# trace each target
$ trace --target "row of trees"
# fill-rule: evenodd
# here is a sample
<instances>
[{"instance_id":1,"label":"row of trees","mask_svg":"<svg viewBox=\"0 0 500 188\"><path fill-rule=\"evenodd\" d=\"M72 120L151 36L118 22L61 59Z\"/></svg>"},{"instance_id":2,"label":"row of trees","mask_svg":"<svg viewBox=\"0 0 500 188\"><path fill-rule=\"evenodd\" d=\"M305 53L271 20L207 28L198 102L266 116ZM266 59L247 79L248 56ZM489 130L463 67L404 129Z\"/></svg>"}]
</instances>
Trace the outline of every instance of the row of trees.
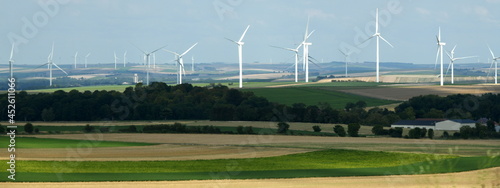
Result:
<instances>
[{"instance_id":1,"label":"row of trees","mask_svg":"<svg viewBox=\"0 0 500 188\"><path fill-rule=\"evenodd\" d=\"M362 101L346 104L345 109L335 109L325 102L317 105L306 105L302 103L296 103L290 106L270 102L265 98L256 96L251 92L233 89L220 85L213 85L209 87L195 87L189 84L184 84L172 86L159 82L153 82L150 86L145 86L138 84L134 87L127 87L124 92L100 90L80 92L76 90L67 92L60 90L50 93L29 94L24 91L19 92L16 96L16 120L25 121L84 121L107 120L170 120L205 119L223 121L262 121L327 123L377 125L387 126L400 119L400 115L386 109L375 108L365 111L366 103ZM0 99L0 106L7 106L7 94L1 94ZM7 109L0 109L0 120L7 120Z\"/></svg>"},{"instance_id":2,"label":"row of trees","mask_svg":"<svg viewBox=\"0 0 500 188\"><path fill-rule=\"evenodd\" d=\"M486 118L498 122L500 119L500 94L487 93L480 96L465 94L459 94L442 97L435 95L430 95L414 97L396 107L395 112L399 115L401 119L430 118L464 119L472 119L476 120L482 118Z\"/></svg>"}]
</instances>

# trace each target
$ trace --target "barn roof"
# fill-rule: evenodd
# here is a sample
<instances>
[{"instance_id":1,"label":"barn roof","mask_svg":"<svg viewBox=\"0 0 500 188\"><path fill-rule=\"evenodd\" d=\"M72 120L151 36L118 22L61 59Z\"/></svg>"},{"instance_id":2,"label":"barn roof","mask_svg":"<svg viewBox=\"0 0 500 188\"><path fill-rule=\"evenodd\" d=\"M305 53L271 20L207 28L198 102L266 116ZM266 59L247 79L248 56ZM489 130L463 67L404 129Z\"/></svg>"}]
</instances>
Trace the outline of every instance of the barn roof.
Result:
<instances>
[{"instance_id":1,"label":"barn roof","mask_svg":"<svg viewBox=\"0 0 500 188\"><path fill-rule=\"evenodd\" d=\"M463 124L466 123L476 123L476 121L468 119L451 119L453 120L449 120L451 121Z\"/></svg>"},{"instance_id":2,"label":"barn roof","mask_svg":"<svg viewBox=\"0 0 500 188\"><path fill-rule=\"evenodd\" d=\"M397 122L392 125L408 125L425 126L435 126L436 123L440 121L432 120L401 120Z\"/></svg>"}]
</instances>

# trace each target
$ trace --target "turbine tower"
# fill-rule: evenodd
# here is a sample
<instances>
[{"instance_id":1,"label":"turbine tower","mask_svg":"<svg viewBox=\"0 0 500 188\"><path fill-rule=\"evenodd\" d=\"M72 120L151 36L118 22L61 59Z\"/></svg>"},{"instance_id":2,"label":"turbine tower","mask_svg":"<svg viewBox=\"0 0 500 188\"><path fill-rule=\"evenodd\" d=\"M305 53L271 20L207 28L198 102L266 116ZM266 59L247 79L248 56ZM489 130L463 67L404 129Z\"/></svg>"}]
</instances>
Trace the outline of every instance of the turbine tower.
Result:
<instances>
[{"instance_id":1,"label":"turbine tower","mask_svg":"<svg viewBox=\"0 0 500 188\"><path fill-rule=\"evenodd\" d=\"M351 52L343 52L343 51L339 49L339 52L343 54L345 58L345 76L347 79L348 75L348 64L347 60L350 55L353 53Z\"/></svg>"},{"instance_id":2,"label":"turbine tower","mask_svg":"<svg viewBox=\"0 0 500 188\"><path fill-rule=\"evenodd\" d=\"M117 67L117 61L120 59L116 56L116 52L114 52L114 68L116 71Z\"/></svg>"},{"instance_id":3,"label":"turbine tower","mask_svg":"<svg viewBox=\"0 0 500 188\"><path fill-rule=\"evenodd\" d=\"M47 63L40 66L41 67L47 65L48 65L49 69L49 86L52 86L52 69L53 69L52 67L54 66L63 72L67 75L69 74L66 72L57 65L58 64L53 63L54 44L52 44L52 48L51 52L48 57L48 61Z\"/></svg>"},{"instance_id":4,"label":"turbine tower","mask_svg":"<svg viewBox=\"0 0 500 188\"><path fill-rule=\"evenodd\" d=\"M194 57L193 55L192 57L191 61L192 59L192 64L191 71L194 72L194 60L195 62Z\"/></svg>"},{"instance_id":5,"label":"turbine tower","mask_svg":"<svg viewBox=\"0 0 500 188\"><path fill-rule=\"evenodd\" d=\"M11 49L11 51L9 61L9 66L10 78L13 78L13 65L14 61L13 58L14 48L14 44L13 42Z\"/></svg>"},{"instance_id":6,"label":"turbine tower","mask_svg":"<svg viewBox=\"0 0 500 188\"><path fill-rule=\"evenodd\" d=\"M154 50L150 52L149 53L142 50L138 47L134 45L136 48L142 52L143 52L144 56L145 63L146 67L146 85L149 85L149 80L150 64L149 57L150 55L155 53L157 51L165 47L166 47L166 45Z\"/></svg>"},{"instance_id":7,"label":"turbine tower","mask_svg":"<svg viewBox=\"0 0 500 188\"><path fill-rule=\"evenodd\" d=\"M444 46L447 44L441 41L441 31L439 27L439 29L437 38L437 42L438 48L436 58L436 65L437 63L438 57L440 57L440 86L443 86L444 84L443 67L443 46Z\"/></svg>"},{"instance_id":8,"label":"turbine tower","mask_svg":"<svg viewBox=\"0 0 500 188\"><path fill-rule=\"evenodd\" d=\"M295 56L295 82L298 82L298 67L299 55L298 55L300 47L302 46L302 44L298 44L300 45L296 47L298 48L291 49L293 48L286 48L275 46L271 46L273 47L286 50L294 52Z\"/></svg>"},{"instance_id":9,"label":"turbine tower","mask_svg":"<svg viewBox=\"0 0 500 188\"><path fill-rule=\"evenodd\" d=\"M446 73L446 75L448 71L451 67L451 84L454 84L454 62L458 60L466 59L476 57L476 56L461 57L455 58L457 57L454 57L455 50L456 48L456 44L450 53L446 52L446 53L450 59L450 63Z\"/></svg>"},{"instance_id":10,"label":"turbine tower","mask_svg":"<svg viewBox=\"0 0 500 188\"><path fill-rule=\"evenodd\" d=\"M490 67L490 71L491 70L491 66L492 68L494 62L495 66L495 84L498 84L498 70L497 61L498 59L499 61L500 57L495 57L494 53L493 52L489 46L488 47L490 52L492 56L492 63Z\"/></svg>"},{"instance_id":11,"label":"turbine tower","mask_svg":"<svg viewBox=\"0 0 500 188\"><path fill-rule=\"evenodd\" d=\"M126 59L127 51L125 51L123 57L123 66L126 67Z\"/></svg>"},{"instance_id":12,"label":"turbine tower","mask_svg":"<svg viewBox=\"0 0 500 188\"><path fill-rule=\"evenodd\" d=\"M380 32L379 31L379 26L378 11L378 7L376 10L376 19L375 28L376 30L374 34L369 38L363 42L360 44L362 44L371 39L374 37L376 37L376 81L377 83L380 82L380 68L379 63L380 65L379 59L380 61L379 54L379 40L381 39L393 48L393 45L386 40L386 39L382 37Z\"/></svg>"},{"instance_id":13,"label":"turbine tower","mask_svg":"<svg viewBox=\"0 0 500 188\"><path fill-rule=\"evenodd\" d=\"M309 17L307 22L306 29L306 30L304 34L304 39L301 44L303 48L303 63L305 71L305 82L309 82L309 54L308 47L313 44L307 41L307 39L314 33L314 29L313 31L309 33L308 29L309 25Z\"/></svg>"},{"instance_id":14,"label":"turbine tower","mask_svg":"<svg viewBox=\"0 0 500 188\"><path fill-rule=\"evenodd\" d=\"M179 70L178 75L179 73L179 79L178 84L182 84L182 74L185 74L185 72L183 60L183 56L185 55L199 43L196 43L193 45L183 53L181 54L179 54L175 52L167 50L163 50L165 51L174 54L176 57L177 64L179 65Z\"/></svg>"},{"instance_id":15,"label":"turbine tower","mask_svg":"<svg viewBox=\"0 0 500 188\"><path fill-rule=\"evenodd\" d=\"M76 52L74 58L74 69L78 68L77 67L77 60L78 52Z\"/></svg>"},{"instance_id":16,"label":"turbine tower","mask_svg":"<svg viewBox=\"0 0 500 188\"><path fill-rule=\"evenodd\" d=\"M88 53L85 57L85 68L87 68L87 59L91 54L92 53Z\"/></svg>"},{"instance_id":17,"label":"turbine tower","mask_svg":"<svg viewBox=\"0 0 500 188\"><path fill-rule=\"evenodd\" d=\"M242 66L243 62L242 61L242 48L244 44L244 42L242 42L243 39L250 26L249 24L247 27L240 38L239 41L235 41L227 38L226 39L235 43L238 45L239 64L239 88L241 88L243 87L242 70L243 69Z\"/></svg>"}]
</instances>

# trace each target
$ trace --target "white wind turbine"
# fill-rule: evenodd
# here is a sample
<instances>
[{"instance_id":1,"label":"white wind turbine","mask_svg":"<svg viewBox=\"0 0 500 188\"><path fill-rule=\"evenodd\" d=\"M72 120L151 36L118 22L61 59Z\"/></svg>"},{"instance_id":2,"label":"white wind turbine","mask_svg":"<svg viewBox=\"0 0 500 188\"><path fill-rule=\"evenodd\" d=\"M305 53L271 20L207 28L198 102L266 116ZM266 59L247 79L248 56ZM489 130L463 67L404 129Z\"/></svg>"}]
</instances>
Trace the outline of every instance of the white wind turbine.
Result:
<instances>
[{"instance_id":1,"label":"white wind turbine","mask_svg":"<svg viewBox=\"0 0 500 188\"><path fill-rule=\"evenodd\" d=\"M343 51L339 49L339 52L343 54L345 58L345 76L347 79L348 75L348 60L347 62L348 57L352 54L352 50L351 52L343 52Z\"/></svg>"},{"instance_id":2,"label":"white wind turbine","mask_svg":"<svg viewBox=\"0 0 500 188\"><path fill-rule=\"evenodd\" d=\"M90 53L88 53L85 57L85 68L87 68L87 61L88 57L92 54Z\"/></svg>"},{"instance_id":3,"label":"white wind turbine","mask_svg":"<svg viewBox=\"0 0 500 188\"><path fill-rule=\"evenodd\" d=\"M275 46L271 46L273 47L286 50L294 52L295 56L295 82L298 82L298 67L299 55L298 55L300 47L303 45L301 44L294 49L290 48L286 48Z\"/></svg>"},{"instance_id":4,"label":"white wind turbine","mask_svg":"<svg viewBox=\"0 0 500 188\"><path fill-rule=\"evenodd\" d=\"M10 56L9 61L9 66L10 78L13 78L13 64L14 62L13 58L14 48L14 44L12 44Z\"/></svg>"},{"instance_id":5,"label":"white wind turbine","mask_svg":"<svg viewBox=\"0 0 500 188\"><path fill-rule=\"evenodd\" d=\"M191 71L194 72L194 60L195 62L194 57L193 55L191 61L192 59L192 62Z\"/></svg>"},{"instance_id":6,"label":"white wind turbine","mask_svg":"<svg viewBox=\"0 0 500 188\"><path fill-rule=\"evenodd\" d=\"M58 64L53 63L54 44L52 44L52 48L51 52L48 57L48 61L47 63L40 66L41 67L47 65L48 65L49 69L49 86L52 86L52 68L53 70L52 66L54 66L63 72L67 75L69 74L66 72L57 65Z\"/></svg>"},{"instance_id":7,"label":"white wind turbine","mask_svg":"<svg viewBox=\"0 0 500 188\"><path fill-rule=\"evenodd\" d=\"M466 59L476 57L476 56L459 57L458 58L454 57L455 50L456 48L456 44L450 53L446 52L448 56L450 59L450 63L448 68L447 71L447 73L450 68L451 68L451 84L454 84L454 62L458 60Z\"/></svg>"},{"instance_id":8,"label":"white wind turbine","mask_svg":"<svg viewBox=\"0 0 500 188\"><path fill-rule=\"evenodd\" d=\"M149 56L152 54L153 54L157 51L165 47L166 47L166 45L154 50L150 52L149 53L142 50L138 47L134 45L134 46L142 52L143 52L144 56L145 63L146 67L146 85L149 85L149 77L150 67L150 63L149 59L150 60Z\"/></svg>"},{"instance_id":9,"label":"white wind turbine","mask_svg":"<svg viewBox=\"0 0 500 188\"><path fill-rule=\"evenodd\" d=\"M382 37L379 31L378 11L378 7L376 10L376 20L375 27L376 29L375 34L374 34L369 38L368 39L361 43L362 44L371 39L374 37L376 37L376 82L378 83L380 80L380 68L379 63L380 65L379 58L379 40L381 39L393 48L394 48L392 44Z\"/></svg>"},{"instance_id":10,"label":"white wind turbine","mask_svg":"<svg viewBox=\"0 0 500 188\"><path fill-rule=\"evenodd\" d=\"M437 40L438 50L437 49L436 62L436 66L437 64L438 57L440 57L440 85L442 86L444 85L443 66L443 46L444 46L447 44L441 41L441 31L439 27L438 36L436 36Z\"/></svg>"},{"instance_id":11,"label":"white wind turbine","mask_svg":"<svg viewBox=\"0 0 500 188\"><path fill-rule=\"evenodd\" d=\"M165 51L174 54L176 57L177 64L179 65L179 70L178 75L179 73L179 79L178 84L182 84L182 74L185 74L184 64L183 60L183 56L185 55L199 43L196 43L193 45L183 53L181 54L179 54L175 52L167 50L163 50Z\"/></svg>"},{"instance_id":12,"label":"white wind turbine","mask_svg":"<svg viewBox=\"0 0 500 188\"><path fill-rule=\"evenodd\" d=\"M498 84L498 70L497 61L498 59L499 61L500 57L495 57L494 53L493 52L489 46L488 47L490 52L492 56L492 62L490 67L490 71L493 65L494 62L495 66L495 79L494 77L495 84ZM488 71L488 75L487 77L489 76L489 72Z\"/></svg>"},{"instance_id":13,"label":"white wind turbine","mask_svg":"<svg viewBox=\"0 0 500 188\"><path fill-rule=\"evenodd\" d=\"M243 87L242 74L243 76L242 66L243 62L242 61L242 48L244 44L244 42L242 42L243 39L250 26L249 24L238 41L236 41L226 38L226 39L235 43L238 45L239 64L239 88L241 88Z\"/></svg>"},{"instance_id":14,"label":"white wind turbine","mask_svg":"<svg viewBox=\"0 0 500 188\"><path fill-rule=\"evenodd\" d=\"M74 56L74 67L76 70L77 66L77 60L78 52L76 52Z\"/></svg>"},{"instance_id":15,"label":"white wind turbine","mask_svg":"<svg viewBox=\"0 0 500 188\"><path fill-rule=\"evenodd\" d=\"M126 59L127 51L125 51L123 57L123 66L126 67Z\"/></svg>"},{"instance_id":16,"label":"white wind turbine","mask_svg":"<svg viewBox=\"0 0 500 188\"><path fill-rule=\"evenodd\" d=\"M120 59L116 56L116 52L114 52L114 68L116 71L117 67L117 61Z\"/></svg>"},{"instance_id":17,"label":"white wind turbine","mask_svg":"<svg viewBox=\"0 0 500 188\"><path fill-rule=\"evenodd\" d=\"M305 72L305 82L309 82L309 54L308 47L313 43L307 42L307 39L314 33L314 29L313 31L309 33L308 31L309 23L309 17L307 23L306 28L306 30L304 34L304 39L302 43L301 44L303 48L303 61Z\"/></svg>"}]
</instances>

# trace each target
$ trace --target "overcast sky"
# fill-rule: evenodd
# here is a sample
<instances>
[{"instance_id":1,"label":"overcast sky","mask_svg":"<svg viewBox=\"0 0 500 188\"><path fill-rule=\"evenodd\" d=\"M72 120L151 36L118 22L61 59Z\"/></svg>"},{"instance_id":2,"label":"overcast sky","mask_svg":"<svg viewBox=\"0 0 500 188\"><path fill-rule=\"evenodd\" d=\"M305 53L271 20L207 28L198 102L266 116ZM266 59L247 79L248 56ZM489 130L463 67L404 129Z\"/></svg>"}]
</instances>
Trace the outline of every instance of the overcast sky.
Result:
<instances>
[{"instance_id":1,"label":"overcast sky","mask_svg":"<svg viewBox=\"0 0 500 188\"><path fill-rule=\"evenodd\" d=\"M487 42L500 57L500 10L500 0L448 0L444 1L426 0L289 0L94 0L33 0L11 1L4 0L0 2L0 61L7 62L12 40L17 41L17 49L14 58L18 64L45 64L53 41L55 45L54 61L59 64L72 64L75 52L79 52L78 60L82 62L86 54L90 52L89 63L112 63L114 50L121 57L128 50L127 59L132 62L142 61L142 53L131 44L135 44L147 52L167 44L166 49L181 53L195 43L200 42L186 57L194 56L197 62L237 62L237 46L223 38L238 39L247 25L251 26L244 40L243 54L244 62L292 62L293 53L268 46L294 47L302 41L308 16L310 16L310 29L315 31L309 41L313 43L310 47L310 55L319 60L330 61L343 61L343 56L337 51L340 48L353 50L352 61L375 61L375 40L355 48L358 42L373 34L376 8L380 9L380 31L383 37L393 44L394 49L384 43L380 44L381 62L434 63L437 46L435 36L441 26L443 41L447 43L445 48L449 50L457 44L456 56L478 55L481 62L485 62L490 55L487 46ZM172 61L174 56L160 50L157 54L157 60L163 63ZM477 62L476 58L468 62Z\"/></svg>"}]
</instances>

